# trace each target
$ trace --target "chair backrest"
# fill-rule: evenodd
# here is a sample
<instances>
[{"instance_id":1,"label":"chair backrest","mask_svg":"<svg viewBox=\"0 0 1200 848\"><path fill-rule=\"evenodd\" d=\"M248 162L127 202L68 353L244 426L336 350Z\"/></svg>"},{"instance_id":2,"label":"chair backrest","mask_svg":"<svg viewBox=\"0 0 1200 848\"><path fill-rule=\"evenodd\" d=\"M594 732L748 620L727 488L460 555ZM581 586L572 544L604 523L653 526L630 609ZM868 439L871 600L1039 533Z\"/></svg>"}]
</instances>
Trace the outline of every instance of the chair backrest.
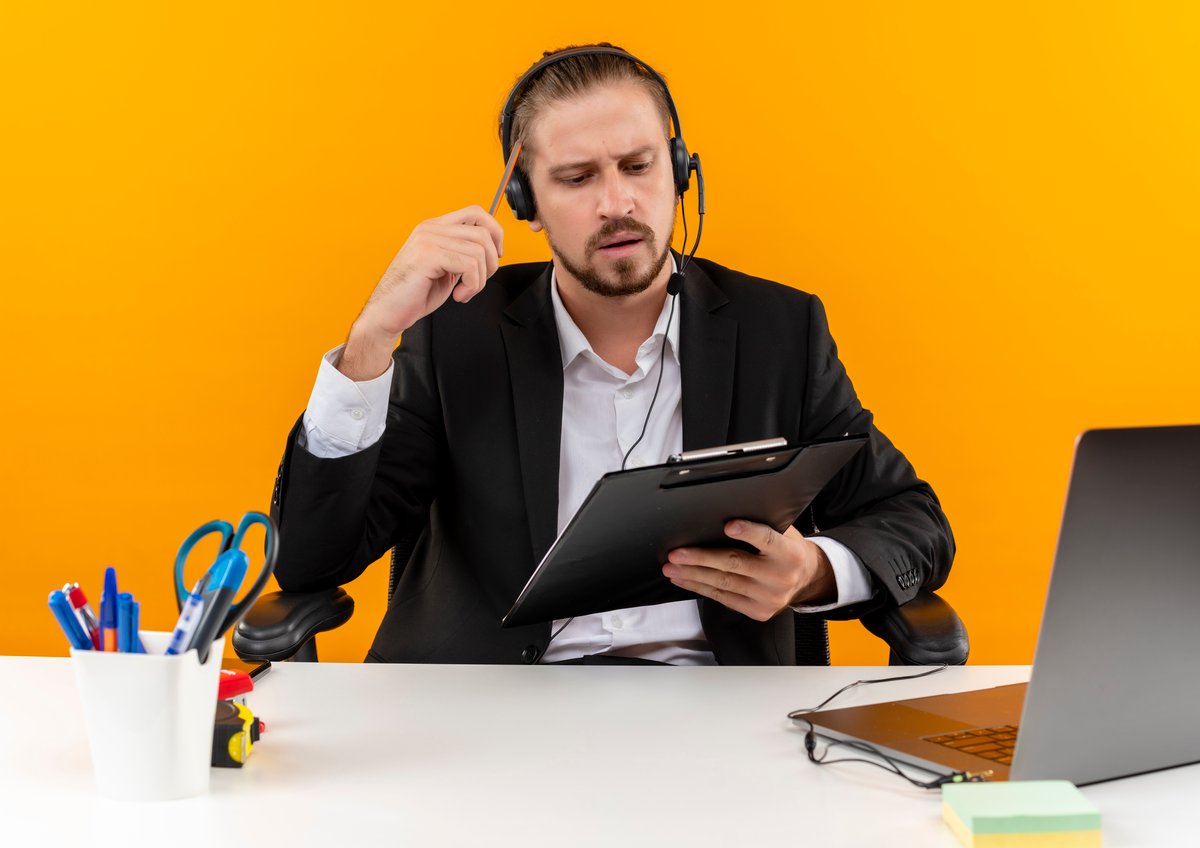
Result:
<instances>
[{"instance_id":1,"label":"chair backrest","mask_svg":"<svg viewBox=\"0 0 1200 848\"><path fill-rule=\"evenodd\" d=\"M415 532L397 541L391 552L387 599L389 608L398 585L399 579L415 548L420 532Z\"/></svg>"},{"instance_id":2,"label":"chair backrest","mask_svg":"<svg viewBox=\"0 0 1200 848\"><path fill-rule=\"evenodd\" d=\"M796 664L803 666L829 666L831 662L827 620L794 613Z\"/></svg>"}]
</instances>

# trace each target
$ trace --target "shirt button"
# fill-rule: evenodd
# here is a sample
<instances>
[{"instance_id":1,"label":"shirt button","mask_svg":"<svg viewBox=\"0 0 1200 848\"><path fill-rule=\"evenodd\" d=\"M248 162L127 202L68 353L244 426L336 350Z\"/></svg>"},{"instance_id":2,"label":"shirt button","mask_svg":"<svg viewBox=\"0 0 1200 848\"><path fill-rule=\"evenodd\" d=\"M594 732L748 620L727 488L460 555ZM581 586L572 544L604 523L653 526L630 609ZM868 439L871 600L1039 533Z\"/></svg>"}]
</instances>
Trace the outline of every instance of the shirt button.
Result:
<instances>
[{"instance_id":1,"label":"shirt button","mask_svg":"<svg viewBox=\"0 0 1200 848\"><path fill-rule=\"evenodd\" d=\"M350 415L353 419L357 420L361 420L364 416L364 411L360 408L354 408L350 410Z\"/></svg>"},{"instance_id":2,"label":"shirt button","mask_svg":"<svg viewBox=\"0 0 1200 848\"><path fill-rule=\"evenodd\" d=\"M633 396L633 390L629 388L624 388L626 389L622 389L620 393L623 398L627 399L631 399Z\"/></svg>"},{"instance_id":3,"label":"shirt button","mask_svg":"<svg viewBox=\"0 0 1200 848\"><path fill-rule=\"evenodd\" d=\"M610 623L612 628L618 630L623 629L623 622L621 618L617 615L613 615Z\"/></svg>"}]
</instances>

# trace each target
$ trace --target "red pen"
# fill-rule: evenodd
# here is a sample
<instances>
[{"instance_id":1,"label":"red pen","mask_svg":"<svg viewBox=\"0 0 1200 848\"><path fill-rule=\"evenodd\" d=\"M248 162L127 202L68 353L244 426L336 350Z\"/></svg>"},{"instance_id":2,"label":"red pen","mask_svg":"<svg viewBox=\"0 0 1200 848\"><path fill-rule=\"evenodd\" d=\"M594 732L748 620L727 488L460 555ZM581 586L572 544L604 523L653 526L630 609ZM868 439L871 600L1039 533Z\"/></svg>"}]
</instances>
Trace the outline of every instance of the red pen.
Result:
<instances>
[{"instance_id":1,"label":"red pen","mask_svg":"<svg viewBox=\"0 0 1200 848\"><path fill-rule=\"evenodd\" d=\"M72 608L80 619L93 644L94 649L101 650L99 622L84 593L78 583L66 583L62 590L68 598Z\"/></svg>"}]
</instances>

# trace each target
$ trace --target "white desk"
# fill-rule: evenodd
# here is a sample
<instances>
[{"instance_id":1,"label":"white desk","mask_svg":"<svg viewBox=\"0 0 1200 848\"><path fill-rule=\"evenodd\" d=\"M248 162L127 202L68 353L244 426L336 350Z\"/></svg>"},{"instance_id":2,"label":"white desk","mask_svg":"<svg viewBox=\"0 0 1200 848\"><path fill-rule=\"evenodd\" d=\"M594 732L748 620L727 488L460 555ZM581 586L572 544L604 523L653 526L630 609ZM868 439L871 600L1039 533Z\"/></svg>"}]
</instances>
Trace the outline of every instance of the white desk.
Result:
<instances>
[{"instance_id":1,"label":"white desk","mask_svg":"<svg viewBox=\"0 0 1200 848\"><path fill-rule=\"evenodd\" d=\"M801 733L784 717L790 709L813 705L849 680L889 675L886 668L723 668L316 665L277 664L248 699L269 727L244 770L215 769L209 796L150 805L113 802L95 797L78 693L67 659L0 657L5 692L0 729L0 842L6 845L134 846L311 845L732 846L786 844L817 846L956 846L957 842L941 822L940 794L918 790L876 768L862 765L814 766L804 756ZM1088 787L1083 791L1103 811L1105 847L1197 844L1187 817L1200 793L1200 765ZM848 705L1025 680L1028 667L966 667L916 681L857 688L834 704Z\"/></svg>"}]
</instances>

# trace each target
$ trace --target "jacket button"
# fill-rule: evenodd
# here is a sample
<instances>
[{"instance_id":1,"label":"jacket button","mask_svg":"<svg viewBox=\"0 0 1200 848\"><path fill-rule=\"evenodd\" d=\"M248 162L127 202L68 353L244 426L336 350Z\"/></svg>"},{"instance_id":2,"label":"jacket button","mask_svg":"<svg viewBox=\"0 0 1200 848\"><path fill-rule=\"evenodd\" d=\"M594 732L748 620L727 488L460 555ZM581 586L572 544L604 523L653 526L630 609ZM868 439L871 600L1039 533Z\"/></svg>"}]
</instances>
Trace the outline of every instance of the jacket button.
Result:
<instances>
[{"instance_id":1,"label":"jacket button","mask_svg":"<svg viewBox=\"0 0 1200 848\"><path fill-rule=\"evenodd\" d=\"M532 664L536 662L540 654L539 649L534 645L529 645L522 651L521 656L522 661L527 664Z\"/></svg>"}]
</instances>

